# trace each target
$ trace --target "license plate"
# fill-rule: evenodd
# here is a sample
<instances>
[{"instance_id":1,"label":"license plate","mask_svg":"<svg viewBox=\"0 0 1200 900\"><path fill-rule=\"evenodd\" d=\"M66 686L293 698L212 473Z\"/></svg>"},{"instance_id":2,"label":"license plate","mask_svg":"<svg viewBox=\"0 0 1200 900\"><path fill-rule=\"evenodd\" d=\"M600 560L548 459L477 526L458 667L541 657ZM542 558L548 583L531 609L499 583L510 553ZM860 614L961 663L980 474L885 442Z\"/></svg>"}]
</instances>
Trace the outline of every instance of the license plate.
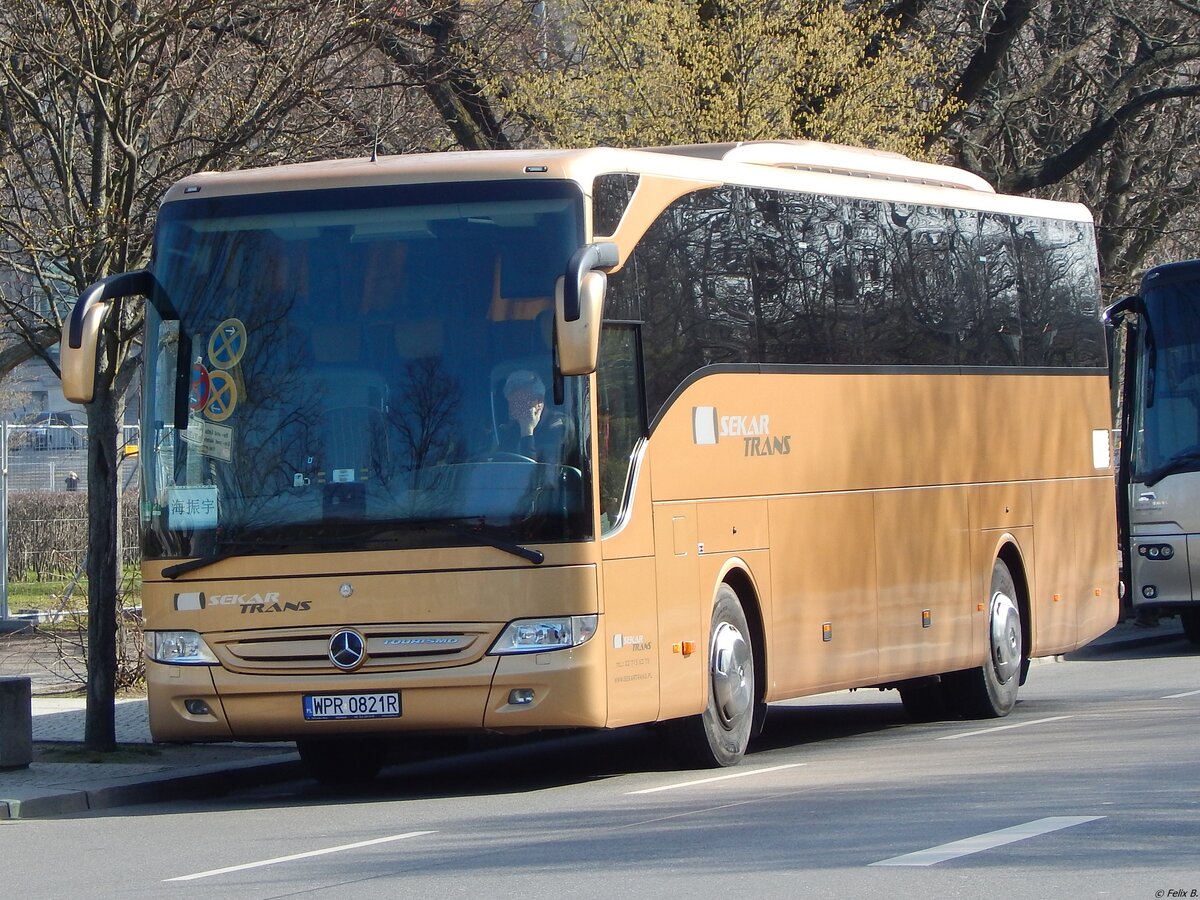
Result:
<instances>
[{"instance_id":1,"label":"license plate","mask_svg":"<svg viewBox=\"0 0 1200 900\"><path fill-rule=\"evenodd\" d=\"M401 705L399 692L372 693L311 695L303 695L303 710L305 720L356 719L387 718L401 717Z\"/></svg>"}]
</instances>

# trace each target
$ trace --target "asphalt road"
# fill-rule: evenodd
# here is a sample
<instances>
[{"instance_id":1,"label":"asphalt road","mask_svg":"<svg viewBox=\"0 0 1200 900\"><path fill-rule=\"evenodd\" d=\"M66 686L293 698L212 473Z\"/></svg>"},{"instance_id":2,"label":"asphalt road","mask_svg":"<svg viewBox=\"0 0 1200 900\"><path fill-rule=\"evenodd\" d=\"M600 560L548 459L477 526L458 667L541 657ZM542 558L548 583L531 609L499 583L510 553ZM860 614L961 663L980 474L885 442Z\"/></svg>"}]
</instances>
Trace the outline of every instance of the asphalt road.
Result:
<instances>
[{"instance_id":1,"label":"asphalt road","mask_svg":"<svg viewBox=\"0 0 1200 900\"><path fill-rule=\"evenodd\" d=\"M909 724L894 693L834 694L772 708L766 732L739 768L713 771L678 771L648 727L514 745L445 760L392 766L368 789L334 790L306 782L287 783L203 802L162 803L65 818L0 822L3 894L15 897L608 897L837 897L1137 898L1200 897L1200 777L1195 740L1200 722L1200 653L1182 640L1033 667L1015 713L1002 720Z\"/></svg>"}]
</instances>

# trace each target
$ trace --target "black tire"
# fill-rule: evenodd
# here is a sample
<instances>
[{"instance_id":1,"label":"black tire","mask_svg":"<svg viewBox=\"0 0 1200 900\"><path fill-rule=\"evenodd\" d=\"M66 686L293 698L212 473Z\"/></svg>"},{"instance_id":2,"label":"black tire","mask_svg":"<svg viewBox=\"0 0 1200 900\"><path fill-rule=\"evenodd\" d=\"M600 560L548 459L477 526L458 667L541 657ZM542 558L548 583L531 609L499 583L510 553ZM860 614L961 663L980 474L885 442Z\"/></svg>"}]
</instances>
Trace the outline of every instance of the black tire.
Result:
<instances>
[{"instance_id":1,"label":"black tire","mask_svg":"<svg viewBox=\"0 0 1200 900\"><path fill-rule=\"evenodd\" d=\"M988 596L988 660L984 665L944 677L949 696L954 709L966 718L994 718L1006 716L1015 705L1025 659L1019 602L1015 582L1006 564L998 559L994 564Z\"/></svg>"},{"instance_id":2,"label":"black tire","mask_svg":"<svg viewBox=\"0 0 1200 900\"><path fill-rule=\"evenodd\" d=\"M754 672L753 646L746 617L735 591L723 583L719 588L713 611L709 645L707 706L702 714L673 722L667 730L676 753L684 763L699 768L711 768L737 765L745 753L756 717L757 700Z\"/></svg>"},{"instance_id":3,"label":"black tire","mask_svg":"<svg viewBox=\"0 0 1200 900\"><path fill-rule=\"evenodd\" d=\"M1194 645L1200 646L1200 608L1188 608L1180 611L1180 617L1184 633L1190 642Z\"/></svg>"},{"instance_id":4,"label":"black tire","mask_svg":"<svg viewBox=\"0 0 1200 900\"><path fill-rule=\"evenodd\" d=\"M302 761L313 778L323 784L346 785L370 782L377 776L384 764L388 747L387 742L383 738L298 739L297 747Z\"/></svg>"},{"instance_id":5,"label":"black tire","mask_svg":"<svg viewBox=\"0 0 1200 900\"><path fill-rule=\"evenodd\" d=\"M902 686L898 688L905 711L912 720L919 722L930 722L943 720L955 716L952 707L948 699L945 685L939 680Z\"/></svg>"}]
</instances>

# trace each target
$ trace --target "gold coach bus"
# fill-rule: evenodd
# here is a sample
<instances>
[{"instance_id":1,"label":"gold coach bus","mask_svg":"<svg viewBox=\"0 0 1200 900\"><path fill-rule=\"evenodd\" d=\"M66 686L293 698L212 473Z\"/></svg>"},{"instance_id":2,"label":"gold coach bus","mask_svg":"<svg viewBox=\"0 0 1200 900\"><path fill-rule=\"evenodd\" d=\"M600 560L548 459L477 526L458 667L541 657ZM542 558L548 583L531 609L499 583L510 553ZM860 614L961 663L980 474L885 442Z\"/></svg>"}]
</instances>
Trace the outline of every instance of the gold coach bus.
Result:
<instances>
[{"instance_id":1,"label":"gold coach bus","mask_svg":"<svg viewBox=\"0 0 1200 900\"><path fill-rule=\"evenodd\" d=\"M101 280L82 296L63 335L64 392L81 403L93 396L97 341L114 298L146 296L141 522L151 730L158 741L295 740L315 775L328 780L375 774L389 739L408 732L614 727L659 721L690 763L736 764L772 701L858 686L895 687L914 718L1005 716L1033 657L1066 652L1103 632L1116 620L1117 553L1105 351L1092 220L1081 206L998 195L972 174L891 155L801 141L662 148L453 153L309 164L184 178L164 198L150 268Z\"/></svg>"}]
</instances>

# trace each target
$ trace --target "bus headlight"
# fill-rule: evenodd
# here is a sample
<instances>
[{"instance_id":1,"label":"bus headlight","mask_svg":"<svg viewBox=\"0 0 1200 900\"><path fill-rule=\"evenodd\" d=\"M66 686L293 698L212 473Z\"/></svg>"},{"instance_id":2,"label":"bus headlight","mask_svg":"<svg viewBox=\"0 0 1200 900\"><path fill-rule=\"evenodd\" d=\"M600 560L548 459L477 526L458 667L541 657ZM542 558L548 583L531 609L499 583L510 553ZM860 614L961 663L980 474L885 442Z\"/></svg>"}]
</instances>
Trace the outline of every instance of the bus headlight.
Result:
<instances>
[{"instance_id":1,"label":"bus headlight","mask_svg":"<svg viewBox=\"0 0 1200 900\"><path fill-rule=\"evenodd\" d=\"M550 651L578 646L586 642L597 632L598 615L575 616L549 617L516 620L508 624L489 651L489 655L500 655Z\"/></svg>"},{"instance_id":2,"label":"bus headlight","mask_svg":"<svg viewBox=\"0 0 1200 900\"><path fill-rule=\"evenodd\" d=\"M193 631L155 631L147 633L147 648L150 658L157 662L174 665L218 665L218 660L200 635Z\"/></svg>"}]
</instances>

